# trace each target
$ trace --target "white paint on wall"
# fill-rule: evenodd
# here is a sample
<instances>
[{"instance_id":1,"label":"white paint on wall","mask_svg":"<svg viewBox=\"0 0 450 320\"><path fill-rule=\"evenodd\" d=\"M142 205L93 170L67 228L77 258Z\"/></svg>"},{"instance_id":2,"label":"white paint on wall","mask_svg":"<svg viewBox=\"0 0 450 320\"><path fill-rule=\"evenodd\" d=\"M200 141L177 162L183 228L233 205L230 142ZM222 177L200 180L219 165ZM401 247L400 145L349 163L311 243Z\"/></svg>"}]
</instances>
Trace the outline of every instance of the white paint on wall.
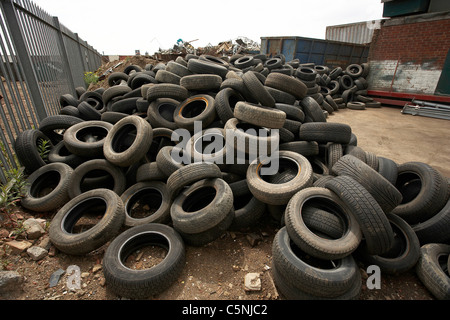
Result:
<instances>
[{"instance_id":1,"label":"white paint on wall","mask_svg":"<svg viewBox=\"0 0 450 320\"><path fill-rule=\"evenodd\" d=\"M376 90L425 94L434 94L437 85L442 71L438 69L434 68L432 64L425 63L421 65L410 62L400 62L396 60L382 60L378 61L370 61L370 72L368 77L369 87L370 90Z\"/></svg>"}]
</instances>

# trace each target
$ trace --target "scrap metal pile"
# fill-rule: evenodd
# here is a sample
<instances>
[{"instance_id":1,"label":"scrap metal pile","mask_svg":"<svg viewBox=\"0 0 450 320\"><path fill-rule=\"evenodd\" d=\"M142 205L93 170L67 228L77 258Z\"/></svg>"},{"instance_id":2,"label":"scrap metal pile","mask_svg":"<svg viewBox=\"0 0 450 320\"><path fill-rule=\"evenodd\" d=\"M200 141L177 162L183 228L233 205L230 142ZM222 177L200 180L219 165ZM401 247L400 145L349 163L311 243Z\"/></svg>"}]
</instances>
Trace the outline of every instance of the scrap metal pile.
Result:
<instances>
[{"instance_id":1,"label":"scrap metal pile","mask_svg":"<svg viewBox=\"0 0 450 320\"><path fill-rule=\"evenodd\" d=\"M360 109L380 106L366 95L367 83L364 78L370 70L367 64L332 69L296 60L287 61L283 55L274 56L239 54L221 57L188 54L166 63L147 64L144 68L134 65L107 75L108 87L90 91L77 87L77 97L67 94L60 97L61 113L44 119L38 128L21 133L16 140L16 153L29 175L29 190L21 203L27 209L39 212L58 210L49 227L50 240L60 251L80 256L108 243L103 260L103 270L108 288L120 296L138 298L153 296L173 285L185 265L185 246L205 246L230 230L243 230L260 222L268 214L279 227L273 241L271 273L280 292L288 299L357 299L361 291L362 279L358 263L378 266L385 274L399 274L415 268L420 279L439 300L450 298L449 278L441 268L436 267L438 253L450 251L450 211L448 179L427 163L409 162L400 164L364 150L349 125L327 121L327 117L344 108ZM149 244L164 247L168 251L163 261L152 268L136 271L125 266L126 258L138 248ZM101 216L100 221L87 230L79 231L78 222L89 211ZM48 159L43 159L36 148L39 139L52 142ZM50 185L52 192L44 192Z\"/></svg>"}]
</instances>

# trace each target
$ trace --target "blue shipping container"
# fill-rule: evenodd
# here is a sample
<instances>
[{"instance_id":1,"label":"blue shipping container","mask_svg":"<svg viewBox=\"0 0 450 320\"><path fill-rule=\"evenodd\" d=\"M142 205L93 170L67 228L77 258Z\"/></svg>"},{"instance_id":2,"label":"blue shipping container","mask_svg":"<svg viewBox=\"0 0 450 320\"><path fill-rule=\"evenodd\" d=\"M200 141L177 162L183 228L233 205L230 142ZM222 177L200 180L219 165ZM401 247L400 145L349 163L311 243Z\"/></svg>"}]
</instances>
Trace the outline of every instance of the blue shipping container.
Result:
<instances>
[{"instance_id":1,"label":"blue shipping container","mask_svg":"<svg viewBox=\"0 0 450 320\"><path fill-rule=\"evenodd\" d=\"M331 67L345 67L351 64L359 64L367 62L370 45L365 45L302 37L261 37L261 46L260 53L264 54L270 57L282 53L286 58L286 62L295 59L299 59L301 63L313 63L317 65L325 65Z\"/></svg>"}]
</instances>

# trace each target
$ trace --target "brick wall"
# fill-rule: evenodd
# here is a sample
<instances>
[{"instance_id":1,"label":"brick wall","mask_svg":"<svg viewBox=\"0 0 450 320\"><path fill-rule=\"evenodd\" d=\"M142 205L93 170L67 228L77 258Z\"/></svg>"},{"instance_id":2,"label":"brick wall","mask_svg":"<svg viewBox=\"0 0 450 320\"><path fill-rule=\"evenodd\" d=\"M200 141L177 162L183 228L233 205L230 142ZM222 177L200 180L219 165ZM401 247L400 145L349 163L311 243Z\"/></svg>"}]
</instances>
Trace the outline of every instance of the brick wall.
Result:
<instances>
[{"instance_id":1,"label":"brick wall","mask_svg":"<svg viewBox=\"0 0 450 320\"><path fill-rule=\"evenodd\" d=\"M380 29L375 31L369 56L369 60L400 60L400 63L412 62L419 65L429 64L429 66L438 69L442 69L448 51L450 47L450 18L444 20L440 20L388 26L384 26Z\"/></svg>"},{"instance_id":2,"label":"brick wall","mask_svg":"<svg viewBox=\"0 0 450 320\"><path fill-rule=\"evenodd\" d=\"M371 73L369 77L369 89L428 94L434 94L450 45L450 19L442 19L438 20L403 24L395 24L383 25L380 30L375 30L369 54L369 59L371 66Z\"/></svg>"}]
</instances>

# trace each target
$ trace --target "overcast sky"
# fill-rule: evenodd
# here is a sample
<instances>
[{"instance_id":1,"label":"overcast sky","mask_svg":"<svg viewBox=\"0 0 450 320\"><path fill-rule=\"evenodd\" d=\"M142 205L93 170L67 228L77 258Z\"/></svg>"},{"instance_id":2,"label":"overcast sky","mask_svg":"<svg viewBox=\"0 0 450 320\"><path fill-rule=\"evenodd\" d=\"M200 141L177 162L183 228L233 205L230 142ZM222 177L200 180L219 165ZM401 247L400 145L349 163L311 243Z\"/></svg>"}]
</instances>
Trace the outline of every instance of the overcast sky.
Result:
<instances>
[{"instance_id":1,"label":"overcast sky","mask_svg":"<svg viewBox=\"0 0 450 320\"><path fill-rule=\"evenodd\" d=\"M220 42L245 37L260 43L260 37L295 36L324 39L327 26L382 19L383 5L380 0L269 0L249 1L239 0L211 1L199 0L195 1L177 0L162 1L138 0L109 1L105 0L33 0L37 5L53 16L57 16L59 21L86 41L101 53L107 55L132 55L137 49L142 53L148 52L152 54L160 48L169 49L180 39L186 41L199 40L191 43L196 47L202 47L209 44L216 45Z\"/></svg>"}]
</instances>

